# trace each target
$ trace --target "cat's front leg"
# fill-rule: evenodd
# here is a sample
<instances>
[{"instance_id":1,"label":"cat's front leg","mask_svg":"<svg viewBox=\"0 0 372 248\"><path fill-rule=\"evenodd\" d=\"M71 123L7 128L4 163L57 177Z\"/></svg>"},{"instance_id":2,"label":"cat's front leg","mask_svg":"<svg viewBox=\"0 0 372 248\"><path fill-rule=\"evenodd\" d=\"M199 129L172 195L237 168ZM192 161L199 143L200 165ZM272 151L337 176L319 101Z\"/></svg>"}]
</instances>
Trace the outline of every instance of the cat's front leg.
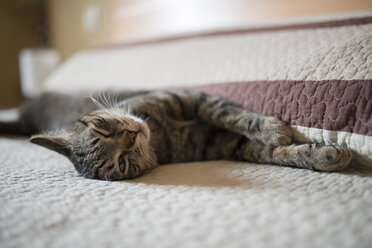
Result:
<instances>
[{"instance_id":1,"label":"cat's front leg","mask_svg":"<svg viewBox=\"0 0 372 248\"><path fill-rule=\"evenodd\" d=\"M352 159L352 154L351 150L337 146L316 144L305 144L297 145L293 144L288 146L278 146L280 147L269 146L252 141L248 141L243 147L240 154L241 158L247 161L263 163L269 163L287 166L328 172L341 170L348 166Z\"/></svg>"},{"instance_id":2,"label":"cat's front leg","mask_svg":"<svg viewBox=\"0 0 372 248\"><path fill-rule=\"evenodd\" d=\"M292 138L292 133L290 128L285 123L274 117L263 116L255 113L249 112L242 108L221 98L200 93L193 93L192 97L196 99L197 110L199 117L213 125L225 128L253 140L257 140L265 144L270 145L279 146L291 144Z\"/></svg>"},{"instance_id":3,"label":"cat's front leg","mask_svg":"<svg viewBox=\"0 0 372 248\"><path fill-rule=\"evenodd\" d=\"M292 133L290 127L283 122L278 119L274 117L268 117L264 116L266 117L261 117L260 128L259 132L254 132L253 136L258 140L259 140L264 143L270 145L279 146L283 146L291 144L292 140ZM248 128L247 132L250 133L246 136L250 136L252 135L252 131Z\"/></svg>"},{"instance_id":4,"label":"cat's front leg","mask_svg":"<svg viewBox=\"0 0 372 248\"><path fill-rule=\"evenodd\" d=\"M267 145L278 146L283 146L291 144L292 140L292 132L290 127L284 122L274 117L265 116L250 112L238 107L230 106L229 111L230 115L225 118L224 116L218 120L224 122L226 128L233 131L238 133L252 140L258 141L262 143Z\"/></svg>"},{"instance_id":5,"label":"cat's front leg","mask_svg":"<svg viewBox=\"0 0 372 248\"><path fill-rule=\"evenodd\" d=\"M263 116L253 113L248 112L244 110L241 110L241 114L235 115L237 116L232 115L231 118L236 121L232 121L231 125L234 125L230 128L238 128L241 134L252 140L261 141L263 144L277 146L283 146L291 144L292 140L292 133L290 127L288 126L282 121L274 117Z\"/></svg>"},{"instance_id":6,"label":"cat's front leg","mask_svg":"<svg viewBox=\"0 0 372 248\"><path fill-rule=\"evenodd\" d=\"M311 169L321 171L334 171L341 170L348 166L352 159L352 154L351 150L337 146L330 145L310 144L303 144L301 145L295 145L285 146L279 147L273 150L272 157L272 162L283 165L295 166L295 167Z\"/></svg>"}]
</instances>

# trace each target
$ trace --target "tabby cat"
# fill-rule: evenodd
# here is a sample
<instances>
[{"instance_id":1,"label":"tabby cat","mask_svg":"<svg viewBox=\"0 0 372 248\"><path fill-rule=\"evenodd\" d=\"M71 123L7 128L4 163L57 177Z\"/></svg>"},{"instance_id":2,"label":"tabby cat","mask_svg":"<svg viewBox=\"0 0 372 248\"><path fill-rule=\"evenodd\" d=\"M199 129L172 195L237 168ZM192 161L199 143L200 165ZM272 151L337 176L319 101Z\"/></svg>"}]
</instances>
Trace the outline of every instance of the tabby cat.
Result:
<instances>
[{"instance_id":1,"label":"tabby cat","mask_svg":"<svg viewBox=\"0 0 372 248\"><path fill-rule=\"evenodd\" d=\"M278 119L249 112L221 98L197 92L136 92L119 95L124 99L112 105L105 97L91 101L87 98L49 93L28 102L21 107L19 119L12 123L0 122L0 132L26 135L44 132L31 137L31 142L55 151L69 158L79 173L88 178L107 180L119 180L133 178L140 176L161 164L194 161L217 160L237 160L281 165L323 171L333 171L343 169L350 163L352 156L351 151L341 147L316 144L292 144L291 129Z\"/></svg>"}]
</instances>

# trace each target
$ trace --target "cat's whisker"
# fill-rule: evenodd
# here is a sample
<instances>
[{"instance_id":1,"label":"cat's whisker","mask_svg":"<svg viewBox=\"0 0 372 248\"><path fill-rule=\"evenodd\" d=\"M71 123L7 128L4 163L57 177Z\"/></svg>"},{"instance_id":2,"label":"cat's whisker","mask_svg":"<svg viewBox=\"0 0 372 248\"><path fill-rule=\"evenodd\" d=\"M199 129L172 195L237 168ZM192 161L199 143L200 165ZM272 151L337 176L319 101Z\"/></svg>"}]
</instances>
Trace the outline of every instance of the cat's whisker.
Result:
<instances>
[{"instance_id":1,"label":"cat's whisker","mask_svg":"<svg viewBox=\"0 0 372 248\"><path fill-rule=\"evenodd\" d=\"M98 109L105 110L106 108L98 101L100 100L97 100L91 93L90 98L95 105L96 105ZM98 93L98 97L100 98L100 93Z\"/></svg>"},{"instance_id":2,"label":"cat's whisker","mask_svg":"<svg viewBox=\"0 0 372 248\"><path fill-rule=\"evenodd\" d=\"M116 104L117 98L118 96L112 93L110 94L111 93L107 93L107 99L109 107L118 111L120 109L118 109Z\"/></svg>"},{"instance_id":3,"label":"cat's whisker","mask_svg":"<svg viewBox=\"0 0 372 248\"><path fill-rule=\"evenodd\" d=\"M108 100L104 92L99 92L98 95L98 99L96 99L92 94L90 97L94 104L101 110L102 110L110 116L111 116L117 119L121 117L122 113L118 113L116 112L121 112L120 108L115 107L114 103L110 103L110 102L109 98Z\"/></svg>"},{"instance_id":4,"label":"cat's whisker","mask_svg":"<svg viewBox=\"0 0 372 248\"><path fill-rule=\"evenodd\" d=\"M146 118L144 121L146 124L147 122L150 118L149 116L147 117Z\"/></svg>"},{"instance_id":5,"label":"cat's whisker","mask_svg":"<svg viewBox=\"0 0 372 248\"><path fill-rule=\"evenodd\" d=\"M118 102L119 104L119 95L116 95L114 100L115 108L119 110L120 108Z\"/></svg>"},{"instance_id":6,"label":"cat's whisker","mask_svg":"<svg viewBox=\"0 0 372 248\"><path fill-rule=\"evenodd\" d=\"M131 114L131 106L129 103L127 106L127 114Z\"/></svg>"},{"instance_id":7,"label":"cat's whisker","mask_svg":"<svg viewBox=\"0 0 372 248\"><path fill-rule=\"evenodd\" d=\"M108 109L112 108L109 101L108 100L106 96L106 92L102 92L101 99L102 103L105 108L104 110L108 110Z\"/></svg>"},{"instance_id":8,"label":"cat's whisker","mask_svg":"<svg viewBox=\"0 0 372 248\"><path fill-rule=\"evenodd\" d=\"M110 98L109 93L107 93L107 97L105 93L104 93L103 95L105 103L106 103L106 108L112 108L112 103L111 105Z\"/></svg>"}]
</instances>

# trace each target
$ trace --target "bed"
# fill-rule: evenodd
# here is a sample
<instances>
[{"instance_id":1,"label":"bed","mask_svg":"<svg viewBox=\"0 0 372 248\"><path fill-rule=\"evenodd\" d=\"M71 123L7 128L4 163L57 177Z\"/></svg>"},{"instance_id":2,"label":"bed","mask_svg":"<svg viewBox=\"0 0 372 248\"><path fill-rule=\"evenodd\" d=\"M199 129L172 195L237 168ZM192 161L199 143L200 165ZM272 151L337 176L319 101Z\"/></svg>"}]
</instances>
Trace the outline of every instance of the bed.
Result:
<instances>
[{"instance_id":1,"label":"bed","mask_svg":"<svg viewBox=\"0 0 372 248\"><path fill-rule=\"evenodd\" d=\"M221 96L255 112L278 117L292 126L296 142L320 142L348 147L354 151L354 163L343 172L325 173L293 168L231 161L214 161L164 165L138 179L112 182L87 179L78 175L70 162L62 156L30 143L26 138L4 136L0 138L0 247L249 247L370 247L372 241L372 12L282 23L278 25L214 31L87 50L78 53L67 60L48 77L42 90L84 94L96 90L157 89L198 90Z\"/></svg>"}]
</instances>

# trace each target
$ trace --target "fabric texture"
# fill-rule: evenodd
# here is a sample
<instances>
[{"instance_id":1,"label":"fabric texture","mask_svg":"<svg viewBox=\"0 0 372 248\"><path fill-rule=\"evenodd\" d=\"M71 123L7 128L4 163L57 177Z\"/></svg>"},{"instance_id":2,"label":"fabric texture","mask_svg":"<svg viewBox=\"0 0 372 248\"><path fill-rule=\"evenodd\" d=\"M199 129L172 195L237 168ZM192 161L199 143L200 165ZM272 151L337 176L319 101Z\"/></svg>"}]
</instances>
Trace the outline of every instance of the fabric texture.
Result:
<instances>
[{"instance_id":1,"label":"fabric texture","mask_svg":"<svg viewBox=\"0 0 372 248\"><path fill-rule=\"evenodd\" d=\"M301 169L297 169L268 165L259 165L240 162L218 161L202 163L174 164L159 167L149 174L137 179L117 182L111 182L86 179L77 175L71 163L64 157L38 146L34 145L23 139L0 138L0 153L0 243L2 248L35 247L90 247L200 247L307 247L368 248L372 241L372 173L358 169L341 173L322 173Z\"/></svg>"},{"instance_id":2,"label":"fabric texture","mask_svg":"<svg viewBox=\"0 0 372 248\"><path fill-rule=\"evenodd\" d=\"M312 29L284 30L256 33L242 33L194 38L137 46L108 48L89 50L78 53L69 59L47 78L45 85L45 90L71 92L104 89L140 89L206 85L213 83L242 82L279 80L315 81L320 80L356 80L371 79L372 67L371 51L372 47L372 23L360 25L316 28Z\"/></svg>"},{"instance_id":3,"label":"fabric texture","mask_svg":"<svg viewBox=\"0 0 372 248\"><path fill-rule=\"evenodd\" d=\"M251 111L270 116L274 116L288 123L293 129L296 143L311 142L324 143L329 145L336 144L350 148L355 152L355 160L362 164L372 167L372 80L328 80L326 81L267 81L231 83L223 83L210 85L190 87L185 89L197 90L225 98Z\"/></svg>"},{"instance_id":4,"label":"fabric texture","mask_svg":"<svg viewBox=\"0 0 372 248\"><path fill-rule=\"evenodd\" d=\"M64 63L45 83L45 91L82 92L109 89L117 90L134 89L161 89L181 87L191 89L197 89L225 97L230 100L244 105L247 110L278 117L293 127L296 141L335 144L352 149L355 153L355 159L361 164L372 167L372 79L372 11L368 16L351 18L344 20L328 21L253 29L252 28L190 36L177 39L164 40L97 49L81 52Z\"/></svg>"}]
</instances>

